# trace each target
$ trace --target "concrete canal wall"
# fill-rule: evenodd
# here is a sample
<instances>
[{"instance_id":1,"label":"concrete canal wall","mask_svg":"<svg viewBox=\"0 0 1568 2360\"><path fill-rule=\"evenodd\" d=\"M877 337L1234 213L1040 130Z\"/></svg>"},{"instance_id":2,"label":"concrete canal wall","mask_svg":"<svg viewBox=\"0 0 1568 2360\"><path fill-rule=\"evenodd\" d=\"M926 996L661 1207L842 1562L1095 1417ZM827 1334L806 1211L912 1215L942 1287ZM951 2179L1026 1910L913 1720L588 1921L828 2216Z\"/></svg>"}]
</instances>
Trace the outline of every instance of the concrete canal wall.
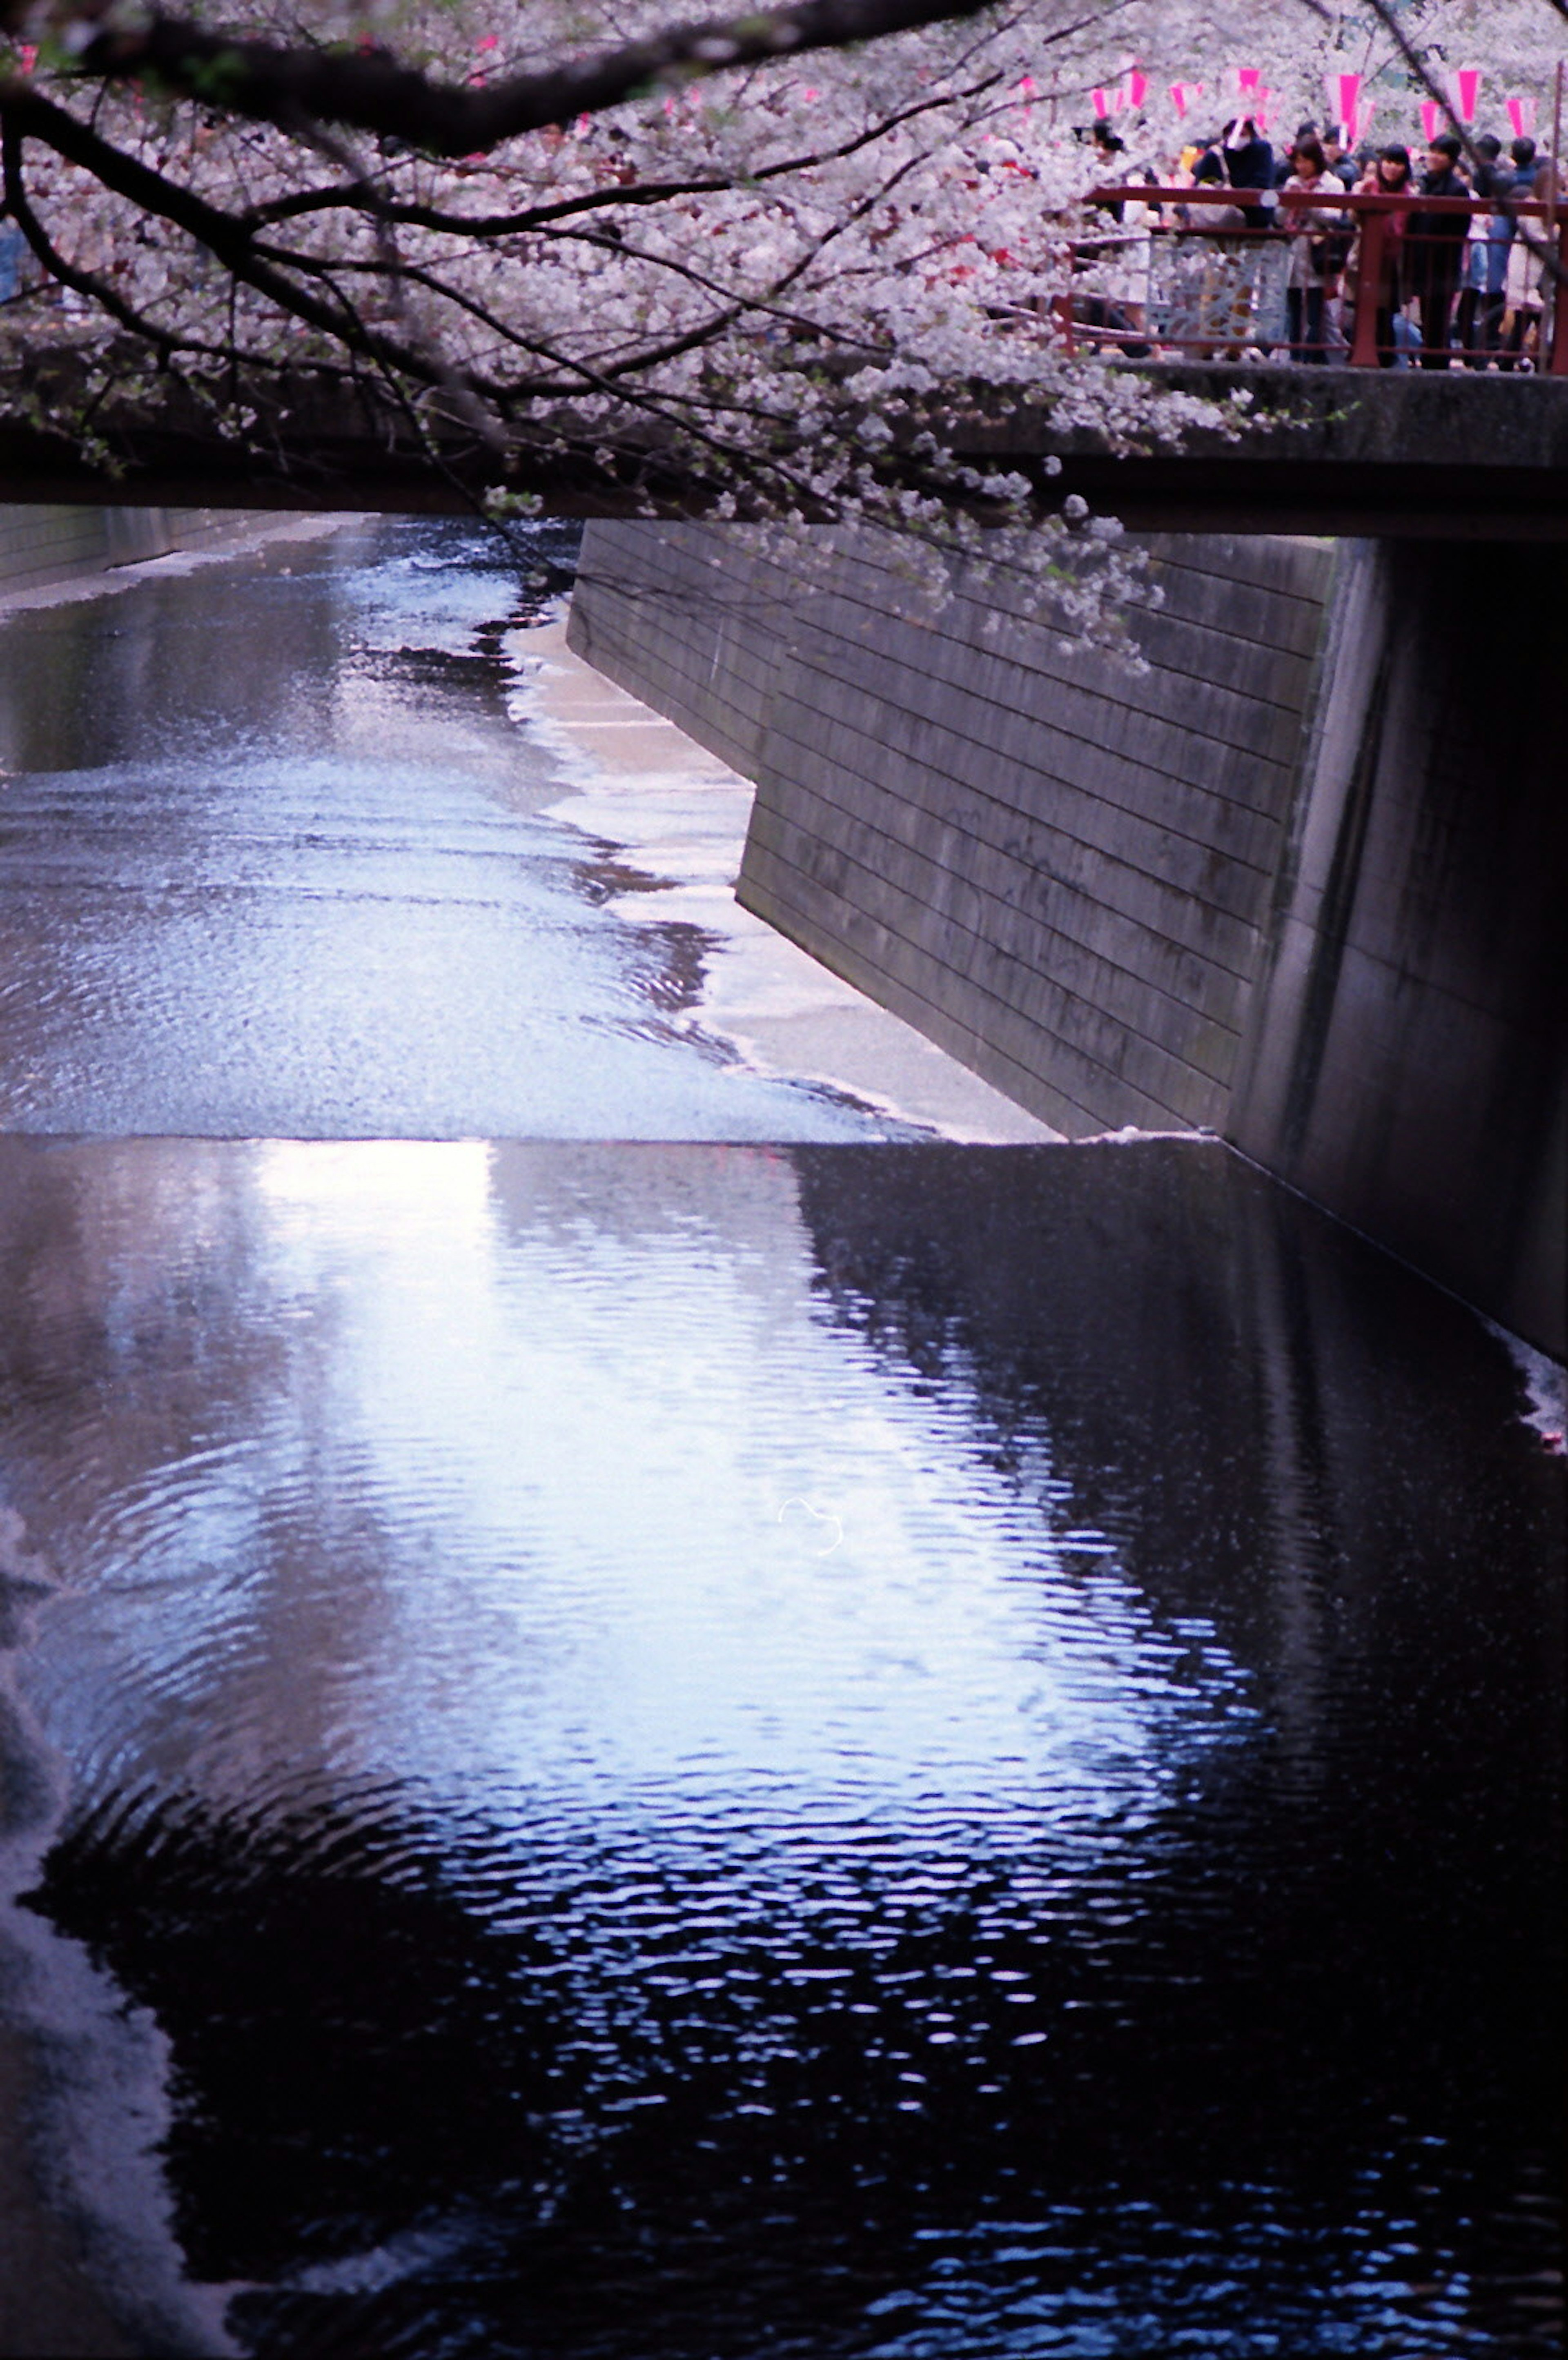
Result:
<instances>
[{"instance_id":1,"label":"concrete canal wall","mask_svg":"<svg viewBox=\"0 0 1568 2360\"><path fill-rule=\"evenodd\" d=\"M37 589L99 575L117 567L180 551L221 547L261 522L280 522L278 511L0 504L0 592Z\"/></svg>"},{"instance_id":2,"label":"concrete canal wall","mask_svg":"<svg viewBox=\"0 0 1568 2360\"><path fill-rule=\"evenodd\" d=\"M997 609L994 587L922 614L890 548L865 536L835 546L807 581L717 527L595 524L587 530L570 636L579 652L758 782L740 899L1061 1131L1209 1127L1543 1348L1563 1354L1563 955L1552 903L1564 870L1563 774L1552 750L1550 552L1183 535L1150 544L1165 606L1137 622L1145 672L1064 646L1047 623Z\"/></svg>"}]
</instances>

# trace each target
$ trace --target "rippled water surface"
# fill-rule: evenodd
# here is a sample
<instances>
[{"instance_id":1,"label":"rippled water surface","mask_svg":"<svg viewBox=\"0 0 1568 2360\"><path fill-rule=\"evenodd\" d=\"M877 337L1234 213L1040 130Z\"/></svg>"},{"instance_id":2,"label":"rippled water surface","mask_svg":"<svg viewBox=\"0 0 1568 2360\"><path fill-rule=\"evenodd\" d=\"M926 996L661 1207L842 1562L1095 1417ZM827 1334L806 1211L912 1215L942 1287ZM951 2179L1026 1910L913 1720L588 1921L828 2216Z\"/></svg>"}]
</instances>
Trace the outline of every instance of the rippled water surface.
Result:
<instances>
[{"instance_id":1,"label":"rippled water surface","mask_svg":"<svg viewBox=\"0 0 1568 2360\"><path fill-rule=\"evenodd\" d=\"M1563 1492L1505 1346L1467 1313L1209 1142L1004 1149L899 1143L855 1105L738 1071L682 1029L705 942L601 906L615 856L549 816L562 783L505 718L499 638L514 588L462 529L399 525L11 623L0 636L0 2036L27 2042L43 2186L133 2351L330 2360L1088 2360L1088 2355L1545 2355L1558 2347Z\"/></svg>"},{"instance_id":2,"label":"rippled water surface","mask_svg":"<svg viewBox=\"0 0 1568 2360\"><path fill-rule=\"evenodd\" d=\"M61 1585L39 1615L23 1692L70 1790L30 1903L144 2008L170 2105L164 2169L183 2270L231 2289L231 2332L258 2352L669 2355L1526 2351L1553 2255L1558 1494L1505 1354L1469 1317L1211 1147L1040 1150L16 1142L4 1153L0 1467L34 1578Z\"/></svg>"},{"instance_id":3,"label":"rippled water surface","mask_svg":"<svg viewBox=\"0 0 1568 2360\"><path fill-rule=\"evenodd\" d=\"M721 1051L679 1022L696 997L706 942L692 924L630 924L604 908L612 851L550 815L565 791L558 771L507 715L506 630L528 608L514 560L483 530L438 522L383 522L10 618L0 632L0 1129L30 1132L261 1136L863 1138L910 1133L823 1094L726 1067Z\"/></svg>"}]
</instances>

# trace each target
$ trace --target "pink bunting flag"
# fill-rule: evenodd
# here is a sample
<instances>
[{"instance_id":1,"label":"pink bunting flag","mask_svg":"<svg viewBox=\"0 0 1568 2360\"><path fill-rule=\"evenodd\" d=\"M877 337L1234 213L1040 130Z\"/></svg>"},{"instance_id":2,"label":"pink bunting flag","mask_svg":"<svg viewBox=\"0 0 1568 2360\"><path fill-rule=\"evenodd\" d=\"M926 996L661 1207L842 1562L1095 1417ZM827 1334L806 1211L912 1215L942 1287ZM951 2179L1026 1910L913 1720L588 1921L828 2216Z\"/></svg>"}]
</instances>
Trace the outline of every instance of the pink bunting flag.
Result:
<instances>
[{"instance_id":1,"label":"pink bunting flag","mask_svg":"<svg viewBox=\"0 0 1568 2360\"><path fill-rule=\"evenodd\" d=\"M1532 95L1508 97L1506 103L1506 110L1516 137L1523 138L1533 136L1536 118L1536 102Z\"/></svg>"},{"instance_id":2,"label":"pink bunting flag","mask_svg":"<svg viewBox=\"0 0 1568 2360\"><path fill-rule=\"evenodd\" d=\"M1257 67L1239 67L1234 70L1238 97L1245 98L1261 95L1262 69Z\"/></svg>"},{"instance_id":3,"label":"pink bunting flag","mask_svg":"<svg viewBox=\"0 0 1568 2360\"><path fill-rule=\"evenodd\" d=\"M1091 91L1091 106L1096 119L1108 116L1113 112L1105 89L1096 88Z\"/></svg>"},{"instance_id":4,"label":"pink bunting flag","mask_svg":"<svg viewBox=\"0 0 1568 2360\"><path fill-rule=\"evenodd\" d=\"M1483 77L1480 70L1473 68L1457 69L1447 78L1446 86L1451 113L1458 121L1468 124L1475 122L1479 111L1479 101Z\"/></svg>"},{"instance_id":5,"label":"pink bunting flag","mask_svg":"<svg viewBox=\"0 0 1568 2360\"><path fill-rule=\"evenodd\" d=\"M1147 79L1135 63L1129 63L1124 74L1121 93L1126 107L1135 113L1141 109L1148 88Z\"/></svg>"},{"instance_id":6,"label":"pink bunting flag","mask_svg":"<svg viewBox=\"0 0 1568 2360\"><path fill-rule=\"evenodd\" d=\"M1440 136L1448 111L1434 101L1423 102L1420 110L1423 135L1429 146Z\"/></svg>"},{"instance_id":7,"label":"pink bunting flag","mask_svg":"<svg viewBox=\"0 0 1568 2360\"><path fill-rule=\"evenodd\" d=\"M1185 118L1190 106L1194 100L1203 95L1205 86L1201 83L1177 82L1169 86L1168 93L1173 103L1179 118Z\"/></svg>"}]
</instances>

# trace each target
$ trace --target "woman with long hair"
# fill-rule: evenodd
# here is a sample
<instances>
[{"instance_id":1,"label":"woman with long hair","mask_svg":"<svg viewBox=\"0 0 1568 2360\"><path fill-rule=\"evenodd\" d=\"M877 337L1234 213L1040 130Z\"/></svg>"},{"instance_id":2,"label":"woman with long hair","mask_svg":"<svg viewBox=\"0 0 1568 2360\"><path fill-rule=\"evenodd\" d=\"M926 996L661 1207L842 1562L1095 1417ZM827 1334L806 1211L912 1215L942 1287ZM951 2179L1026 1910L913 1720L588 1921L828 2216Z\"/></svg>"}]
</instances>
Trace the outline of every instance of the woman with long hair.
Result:
<instances>
[{"instance_id":1,"label":"woman with long hair","mask_svg":"<svg viewBox=\"0 0 1568 2360\"><path fill-rule=\"evenodd\" d=\"M1404 237L1409 217L1408 209L1393 209L1382 214L1381 259L1376 287L1372 291L1376 307L1376 344L1380 366L1394 366L1401 357L1394 322L1401 315L1405 296ZM1415 192L1410 156L1404 145L1393 144L1382 148L1358 185L1357 193L1388 196ZM1365 240L1369 216L1362 216L1360 235Z\"/></svg>"},{"instance_id":2,"label":"woman with long hair","mask_svg":"<svg viewBox=\"0 0 1568 2360\"><path fill-rule=\"evenodd\" d=\"M1286 284L1287 333L1292 360L1323 365L1327 360L1325 307L1327 293L1343 268L1344 217L1325 209L1292 202L1300 196L1339 192L1342 184L1329 171L1322 148L1316 137L1299 139L1290 154L1291 171L1281 188L1279 201L1283 229L1291 241Z\"/></svg>"}]
</instances>

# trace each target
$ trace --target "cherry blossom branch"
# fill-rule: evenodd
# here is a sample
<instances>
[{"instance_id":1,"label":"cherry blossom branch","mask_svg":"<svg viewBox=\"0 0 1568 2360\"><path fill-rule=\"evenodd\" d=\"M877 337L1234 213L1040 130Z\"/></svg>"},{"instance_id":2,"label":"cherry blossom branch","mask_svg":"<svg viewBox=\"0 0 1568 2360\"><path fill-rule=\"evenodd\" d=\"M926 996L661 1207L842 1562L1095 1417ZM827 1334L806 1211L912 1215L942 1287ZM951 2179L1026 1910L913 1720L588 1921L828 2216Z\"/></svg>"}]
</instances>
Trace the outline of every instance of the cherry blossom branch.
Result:
<instances>
[{"instance_id":1,"label":"cherry blossom branch","mask_svg":"<svg viewBox=\"0 0 1568 2360\"><path fill-rule=\"evenodd\" d=\"M997 86L1002 75L994 72L962 89L927 97L889 114L840 145L795 156L740 175L716 175L609 186L504 214L469 215L382 196L371 180L324 190L303 190L257 206L239 217L247 225L269 226L323 211L343 208L375 212L398 224L485 240L542 229L587 212L655 204L693 195L718 193L738 187L757 187L848 159L922 115L979 96Z\"/></svg>"}]
</instances>

